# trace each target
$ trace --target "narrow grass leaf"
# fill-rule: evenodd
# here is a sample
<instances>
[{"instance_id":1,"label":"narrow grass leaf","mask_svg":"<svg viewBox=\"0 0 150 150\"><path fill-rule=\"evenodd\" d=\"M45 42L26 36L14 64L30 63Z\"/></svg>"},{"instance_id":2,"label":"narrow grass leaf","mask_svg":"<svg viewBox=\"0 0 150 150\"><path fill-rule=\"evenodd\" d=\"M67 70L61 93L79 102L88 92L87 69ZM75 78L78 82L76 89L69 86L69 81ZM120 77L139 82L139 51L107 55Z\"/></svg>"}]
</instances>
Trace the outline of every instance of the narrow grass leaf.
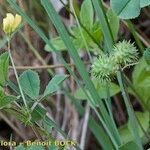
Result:
<instances>
[{"instance_id":1,"label":"narrow grass leaf","mask_svg":"<svg viewBox=\"0 0 150 150\"><path fill-rule=\"evenodd\" d=\"M113 40L113 35L111 31L111 28L110 28L108 20L106 15L104 11L103 5L101 0L92 0L94 7L96 11L97 15L99 18L101 24L102 30L104 37L105 42L107 51L110 52L112 50L113 44L114 38Z\"/></svg>"}]
</instances>

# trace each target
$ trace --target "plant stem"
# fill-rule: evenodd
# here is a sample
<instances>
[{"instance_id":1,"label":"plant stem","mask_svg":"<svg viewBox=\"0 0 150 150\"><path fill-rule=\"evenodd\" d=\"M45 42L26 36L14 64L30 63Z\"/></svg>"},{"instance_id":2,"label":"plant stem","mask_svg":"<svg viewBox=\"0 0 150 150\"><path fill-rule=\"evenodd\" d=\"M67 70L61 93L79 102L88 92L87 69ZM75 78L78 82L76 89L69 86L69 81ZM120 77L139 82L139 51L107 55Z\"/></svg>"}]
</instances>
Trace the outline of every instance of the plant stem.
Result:
<instances>
[{"instance_id":1,"label":"plant stem","mask_svg":"<svg viewBox=\"0 0 150 150\"><path fill-rule=\"evenodd\" d=\"M25 106L28 111L28 106L23 92L19 79L16 68L15 67L14 61L12 55L11 54L10 45L10 41L8 38L8 51L9 55L12 65L14 72L18 85L20 92L22 98Z\"/></svg>"}]
</instances>

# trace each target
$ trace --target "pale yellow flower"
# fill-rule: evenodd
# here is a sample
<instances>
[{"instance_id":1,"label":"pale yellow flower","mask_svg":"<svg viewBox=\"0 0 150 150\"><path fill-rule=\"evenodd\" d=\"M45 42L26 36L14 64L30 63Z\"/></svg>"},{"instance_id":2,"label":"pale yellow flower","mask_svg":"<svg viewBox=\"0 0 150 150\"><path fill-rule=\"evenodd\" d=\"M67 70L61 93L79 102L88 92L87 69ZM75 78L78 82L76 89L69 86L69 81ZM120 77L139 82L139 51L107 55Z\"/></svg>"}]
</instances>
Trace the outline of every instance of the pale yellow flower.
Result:
<instances>
[{"instance_id":1,"label":"pale yellow flower","mask_svg":"<svg viewBox=\"0 0 150 150\"><path fill-rule=\"evenodd\" d=\"M11 35L17 28L20 24L22 19L22 17L21 16L17 14L14 16L13 14L9 13L7 13L6 16L7 17L3 19L3 28L4 32L8 35Z\"/></svg>"}]
</instances>

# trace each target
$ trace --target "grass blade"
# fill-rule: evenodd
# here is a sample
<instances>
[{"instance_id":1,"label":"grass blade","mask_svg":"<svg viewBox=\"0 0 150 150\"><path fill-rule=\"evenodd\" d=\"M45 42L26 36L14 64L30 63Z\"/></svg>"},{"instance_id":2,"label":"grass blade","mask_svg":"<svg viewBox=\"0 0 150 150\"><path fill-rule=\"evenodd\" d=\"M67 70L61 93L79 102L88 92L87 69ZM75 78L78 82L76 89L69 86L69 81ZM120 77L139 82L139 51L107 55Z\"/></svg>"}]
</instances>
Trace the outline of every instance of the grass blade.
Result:
<instances>
[{"instance_id":1,"label":"grass blade","mask_svg":"<svg viewBox=\"0 0 150 150\"><path fill-rule=\"evenodd\" d=\"M104 11L103 5L101 0L92 0L94 7L99 18L101 24L102 30L104 37L105 42L107 51L109 52L113 49L112 48L114 41L112 33L108 22L107 17Z\"/></svg>"}]
</instances>

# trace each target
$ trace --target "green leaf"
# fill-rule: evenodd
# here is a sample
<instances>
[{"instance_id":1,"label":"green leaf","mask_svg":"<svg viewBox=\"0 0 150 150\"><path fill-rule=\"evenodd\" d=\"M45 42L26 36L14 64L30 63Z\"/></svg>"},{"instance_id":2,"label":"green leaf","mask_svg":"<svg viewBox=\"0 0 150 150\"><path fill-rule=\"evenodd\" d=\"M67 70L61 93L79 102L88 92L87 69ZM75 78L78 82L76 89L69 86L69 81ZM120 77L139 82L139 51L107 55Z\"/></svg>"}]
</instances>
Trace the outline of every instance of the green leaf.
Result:
<instances>
[{"instance_id":1,"label":"green leaf","mask_svg":"<svg viewBox=\"0 0 150 150\"><path fill-rule=\"evenodd\" d=\"M6 52L0 55L0 85L3 86L4 86L8 76L9 62L9 56L7 52Z\"/></svg>"},{"instance_id":2,"label":"green leaf","mask_svg":"<svg viewBox=\"0 0 150 150\"><path fill-rule=\"evenodd\" d=\"M137 93L140 95L141 99L140 99L143 104L146 108L150 109L150 102L149 104L150 96L150 91L149 93L150 85L150 72L149 67L144 59L142 58L137 65L136 65L132 74L132 77L133 85Z\"/></svg>"},{"instance_id":3,"label":"green leaf","mask_svg":"<svg viewBox=\"0 0 150 150\"><path fill-rule=\"evenodd\" d=\"M125 144L129 142L130 141L134 140L133 136L131 132L132 132L131 126L130 125L128 120L127 124L124 125L119 128L119 132L123 143ZM144 113L140 112L136 112L136 116L138 119L143 129L147 132L149 128L149 120L150 122L149 117L149 113L147 112L142 112ZM142 129L141 128L139 124L138 125L138 129L140 137L141 138L144 140L145 136L145 134L144 134Z\"/></svg>"},{"instance_id":4,"label":"green leaf","mask_svg":"<svg viewBox=\"0 0 150 150\"><path fill-rule=\"evenodd\" d=\"M140 13L140 0L111 0L111 7L113 10L120 18L125 19L129 19L137 17Z\"/></svg>"},{"instance_id":5,"label":"green leaf","mask_svg":"<svg viewBox=\"0 0 150 150\"><path fill-rule=\"evenodd\" d=\"M93 8L91 1L92 0L84 0L81 7L80 16L80 20L83 25L88 29L91 29L93 25L93 19L94 15Z\"/></svg>"},{"instance_id":6,"label":"green leaf","mask_svg":"<svg viewBox=\"0 0 150 150\"><path fill-rule=\"evenodd\" d=\"M50 40L50 41L53 45L55 48L55 49L54 51L54 47L53 49L49 44L46 44L45 49L44 47L45 51L50 52L54 52L56 50L59 51L66 51L66 47L64 43L61 39L60 37L57 37ZM83 44L83 42L81 37L78 35L81 35L76 32L77 31L76 29L75 34L76 38L71 38L71 39L74 44L76 48L76 49L83 48L83 46L82 47ZM82 43L82 45L80 44L81 43Z\"/></svg>"},{"instance_id":7,"label":"green leaf","mask_svg":"<svg viewBox=\"0 0 150 150\"><path fill-rule=\"evenodd\" d=\"M149 116L149 112L145 111L146 112L136 112L136 116L138 119L143 129L147 132L149 128L149 120L150 122ZM143 131L139 125L139 131L140 137L143 137L144 135Z\"/></svg>"},{"instance_id":8,"label":"green leaf","mask_svg":"<svg viewBox=\"0 0 150 150\"><path fill-rule=\"evenodd\" d=\"M143 55L145 60L146 60L147 64L150 64L150 48L147 48L144 53Z\"/></svg>"},{"instance_id":9,"label":"green leaf","mask_svg":"<svg viewBox=\"0 0 150 150\"><path fill-rule=\"evenodd\" d=\"M150 0L140 0L140 6L141 8L146 6L150 5Z\"/></svg>"},{"instance_id":10,"label":"green leaf","mask_svg":"<svg viewBox=\"0 0 150 150\"><path fill-rule=\"evenodd\" d=\"M110 26L113 36L114 39L117 40L117 36L119 29L119 20L117 16L112 10L113 9L109 9L107 12L107 15L108 21L110 25Z\"/></svg>"},{"instance_id":11,"label":"green leaf","mask_svg":"<svg viewBox=\"0 0 150 150\"><path fill-rule=\"evenodd\" d=\"M51 134L52 130L54 126L51 124L50 123L48 119L49 118L44 117L43 122L43 126L44 128L48 134Z\"/></svg>"},{"instance_id":12,"label":"green leaf","mask_svg":"<svg viewBox=\"0 0 150 150\"><path fill-rule=\"evenodd\" d=\"M103 35L101 27L99 22L95 22L92 28L92 33L91 33L93 37L96 41L96 42L100 43L102 41L103 37ZM93 40L92 41L93 43Z\"/></svg>"},{"instance_id":13,"label":"green leaf","mask_svg":"<svg viewBox=\"0 0 150 150\"><path fill-rule=\"evenodd\" d=\"M39 77L37 73L31 70L26 70L28 71L23 72L20 76L19 78L21 86L23 90L29 97L33 99L37 99L39 95L40 86L40 82Z\"/></svg>"},{"instance_id":14,"label":"green leaf","mask_svg":"<svg viewBox=\"0 0 150 150\"><path fill-rule=\"evenodd\" d=\"M74 96L76 99L84 100L87 100L88 98L82 89L83 88L79 88L75 91ZM87 92L88 92L88 91L87 90Z\"/></svg>"},{"instance_id":15,"label":"green leaf","mask_svg":"<svg viewBox=\"0 0 150 150\"><path fill-rule=\"evenodd\" d=\"M66 75L55 75L51 80L46 87L45 91L44 92L44 97L45 97L52 94L58 90L59 89L59 85L69 76Z\"/></svg>"},{"instance_id":16,"label":"green leaf","mask_svg":"<svg viewBox=\"0 0 150 150\"><path fill-rule=\"evenodd\" d=\"M107 98L106 86L102 83L98 82L97 80L93 80L94 86L95 84L96 89L99 94L100 98ZM120 92L120 90L119 86L114 83L111 82L110 85L110 90L109 88L110 95L111 97L115 95ZM77 89L74 95L77 99L87 99L85 100L89 99L87 97L81 88L80 88L78 89Z\"/></svg>"},{"instance_id":17,"label":"green leaf","mask_svg":"<svg viewBox=\"0 0 150 150\"><path fill-rule=\"evenodd\" d=\"M130 141L134 140L134 139L129 129L127 124L124 125L120 127L119 128L119 132L123 143L125 144L129 142Z\"/></svg>"},{"instance_id":18,"label":"green leaf","mask_svg":"<svg viewBox=\"0 0 150 150\"><path fill-rule=\"evenodd\" d=\"M60 37L55 38L51 39L51 42L55 48L59 51L66 50L66 46L65 46L63 41L62 41ZM51 52L49 51L54 51L50 46L46 44L45 49L46 51Z\"/></svg>"},{"instance_id":19,"label":"green leaf","mask_svg":"<svg viewBox=\"0 0 150 150\"><path fill-rule=\"evenodd\" d=\"M16 97L11 95L7 95L2 91L0 91L0 109L2 109L10 104L17 99L16 98Z\"/></svg>"},{"instance_id":20,"label":"green leaf","mask_svg":"<svg viewBox=\"0 0 150 150\"><path fill-rule=\"evenodd\" d=\"M101 98L107 98L107 94L105 85L103 84L101 84L96 81L95 80L95 84L97 91L99 94ZM109 90L110 96L111 97L115 95L120 92L120 90L119 86L114 83L112 83L111 81Z\"/></svg>"},{"instance_id":21,"label":"green leaf","mask_svg":"<svg viewBox=\"0 0 150 150\"><path fill-rule=\"evenodd\" d=\"M32 115L31 121L34 122L38 121L42 119L43 119L43 118L46 114L46 110L38 105L37 105L33 111L32 110L31 117Z\"/></svg>"},{"instance_id":22,"label":"green leaf","mask_svg":"<svg viewBox=\"0 0 150 150\"><path fill-rule=\"evenodd\" d=\"M4 90L0 85L0 91L4 91Z\"/></svg>"},{"instance_id":23,"label":"green leaf","mask_svg":"<svg viewBox=\"0 0 150 150\"><path fill-rule=\"evenodd\" d=\"M134 141L131 141L125 144L120 147L119 146L119 150L140 150L140 148L138 146Z\"/></svg>"}]
</instances>

